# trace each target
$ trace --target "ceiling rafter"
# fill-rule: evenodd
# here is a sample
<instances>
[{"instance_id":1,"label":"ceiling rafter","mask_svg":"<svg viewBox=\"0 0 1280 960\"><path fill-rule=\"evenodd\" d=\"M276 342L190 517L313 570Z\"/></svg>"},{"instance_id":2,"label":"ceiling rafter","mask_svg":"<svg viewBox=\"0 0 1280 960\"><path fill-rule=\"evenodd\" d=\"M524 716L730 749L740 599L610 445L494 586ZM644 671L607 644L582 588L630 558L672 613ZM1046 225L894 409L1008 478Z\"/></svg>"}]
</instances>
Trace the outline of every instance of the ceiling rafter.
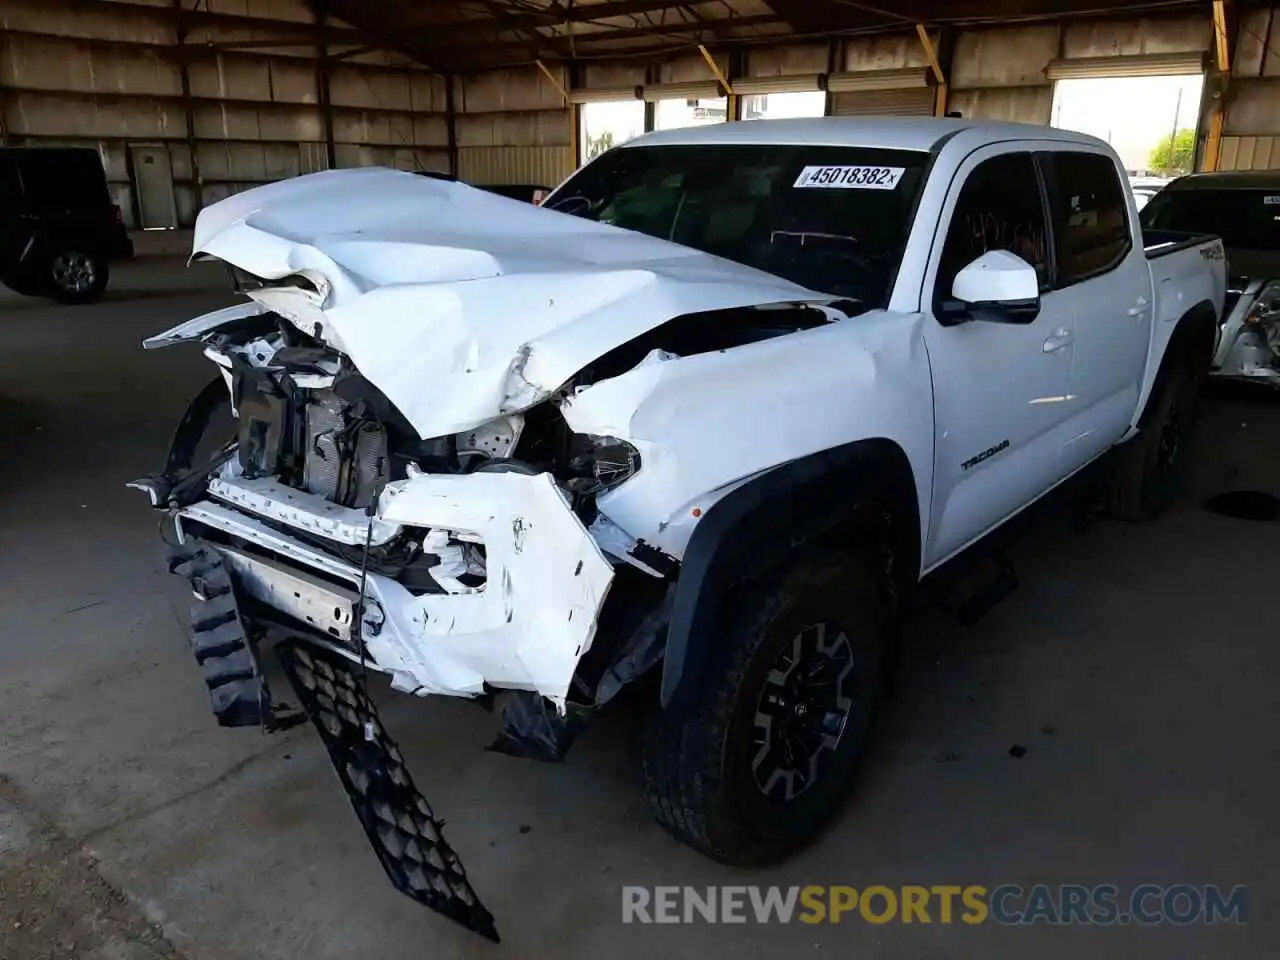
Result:
<instances>
[{"instance_id":1,"label":"ceiling rafter","mask_svg":"<svg viewBox=\"0 0 1280 960\"><path fill-rule=\"evenodd\" d=\"M395 38L397 48L411 50L415 58L439 71L462 72L545 60L656 56L699 43L725 46L750 40L752 27L770 27L761 40L780 41L790 35L807 39L908 29L915 23L934 25L1062 19L1069 16L1088 18L1172 14L1206 7L1204 0L765 0L747 5L741 0L308 0L313 6L323 2L329 14L353 25L369 42ZM57 0L64 3L105 4L109 0Z\"/></svg>"}]
</instances>

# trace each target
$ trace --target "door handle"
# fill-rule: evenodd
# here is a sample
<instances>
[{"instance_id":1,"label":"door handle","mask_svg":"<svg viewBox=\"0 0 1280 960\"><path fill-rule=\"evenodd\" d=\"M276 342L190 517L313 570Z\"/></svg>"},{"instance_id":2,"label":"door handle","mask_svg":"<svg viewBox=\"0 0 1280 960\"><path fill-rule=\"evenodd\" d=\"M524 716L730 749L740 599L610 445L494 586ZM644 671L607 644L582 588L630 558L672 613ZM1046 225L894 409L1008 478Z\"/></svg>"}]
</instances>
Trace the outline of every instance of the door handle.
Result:
<instances>
[{"instance_id":1,"label":"door handle","mask_svg":"<svg viewBox=\"0 0 1280 960\"><path fill-rule=\"evenodd\" d=\"M1145 312L1150 302L1144 297L1140 297L1134 301L1134 305L1126 311L1130 317L1138 316Z\"/></svg>"},{"instance_id":2,"label":"door handle","mask_svg":"<svg viewBox=\"0 0 1280 960\"><path fill-rule=\"evenodd\" d=\"M1073 333L1069 330L1065 328L1058 328L1054 333L1045 340L1042 349L1044 353L1049 353L1057 351L1073 343L1075 338Z\"/></svg>"}]
</instances>

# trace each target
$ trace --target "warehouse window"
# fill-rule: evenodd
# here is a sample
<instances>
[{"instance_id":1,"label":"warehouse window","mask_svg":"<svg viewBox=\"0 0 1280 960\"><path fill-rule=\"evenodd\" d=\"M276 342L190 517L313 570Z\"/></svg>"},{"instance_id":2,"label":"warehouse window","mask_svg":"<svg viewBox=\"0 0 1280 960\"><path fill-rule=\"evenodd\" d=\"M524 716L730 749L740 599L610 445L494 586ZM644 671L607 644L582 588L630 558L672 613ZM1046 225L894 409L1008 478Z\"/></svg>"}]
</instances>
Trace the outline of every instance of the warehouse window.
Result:
<instances>
[{"instance_id":1,"label":"warehouse window","mask_svg":"<svg viewBox=\"0 0 1280 960\"><path fill-rule=\"evenodd\" d=\"M821 91L775 93L743 96L742 101L742 112L741 116L743 120L818 117L824 116L826 103L826 93Z\"/></svg>"},{"instance_id":2,"label":"warehouse window","mask_svg":"<svg viewBox=\"0 0 1280 960\"><path fill-rule=\"evenodd\" d=\"M645 116L645 104L639 100L587 103L580 107L582 162L588 162L611 147L619 145L644 132Z\"/></svg>"},{"instance_id":3,"label":"warehouse window","mask_svg":"<svg viewBox=\"0 0 1280 960\"><path fill-rule=\"evenodd\" d=\"M1174 176L1190 172L1193 168L1203 75L1191 75L1081 78L1056 80L1052 111L1052 125L1093 135L1110 143L1120 157L1129 176Z\"/></svg>"},{"instance_id":4,"label":"warehouse window","mask_svg":"<svg viewBox=\"0 0 1280 960\"><path fill-rule=\"evenodd\" d=\"M665 130L699 126L723 122L727 120L727 97L717 98L682 98L657 100L655 107L655 130Z\"/></svg>"}]
</instances>

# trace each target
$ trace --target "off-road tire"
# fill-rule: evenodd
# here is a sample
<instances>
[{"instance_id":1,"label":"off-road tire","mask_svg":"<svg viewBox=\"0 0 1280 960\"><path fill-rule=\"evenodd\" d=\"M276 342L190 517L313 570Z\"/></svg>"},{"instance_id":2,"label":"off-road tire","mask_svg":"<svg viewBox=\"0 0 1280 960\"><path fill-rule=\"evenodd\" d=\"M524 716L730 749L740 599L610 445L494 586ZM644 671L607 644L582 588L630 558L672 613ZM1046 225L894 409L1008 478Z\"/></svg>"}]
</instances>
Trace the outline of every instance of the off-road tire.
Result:
<instances>
[{"instance_id":1,"label":"off-road tire","mask_svg":"<svg viewBox=\"0 0 1280 960\"><path fill-rule=\"evenodd\" d=\"M1181 493L1199 396L1200 378L1190 364L1176 359L1159 375L1139 434L1116 449L1110 491L1110 513L1115 518L1128 521L1145 521L1158 518L1174 505Z\"/></svg>"},{"instance_id":2,"label":"off-road tire","mask_svg":"<svg viewBox=\"0 0 1280 960\"><path fill-rule=\"evenodd\" d=\"M674 717L655 705L641 718L640 759L643 792L659 824L678 840L713 859L730 864L759 864L779 859L813 839L835 815L869 740L873 714L883 688L889 629L887 596L872 562L844 554L823 552L799 558L769 582L756 582L737 593L738 601L712 654L696 705ZM839 627L852 646L854 704L836 748L824 755L824 764L811 786L786 803L764 796L752 772L754 718L766 680L786 646L806 624L822 622Z\"/></svg>"}]
</instances>

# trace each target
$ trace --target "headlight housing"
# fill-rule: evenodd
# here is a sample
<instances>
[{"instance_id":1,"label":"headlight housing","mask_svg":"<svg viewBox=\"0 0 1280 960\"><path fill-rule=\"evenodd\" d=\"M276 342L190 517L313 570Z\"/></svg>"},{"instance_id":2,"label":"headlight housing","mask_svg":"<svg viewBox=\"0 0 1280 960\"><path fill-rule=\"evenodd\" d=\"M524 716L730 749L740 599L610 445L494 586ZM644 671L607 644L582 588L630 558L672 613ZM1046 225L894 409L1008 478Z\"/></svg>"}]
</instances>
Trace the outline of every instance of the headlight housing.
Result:
<instances>
[{"instance_id":1,"label":"headlight housing","mask_svg":"<svg viewBox=\"0 0 1280 960\"><path fill-rule=\"evenodd\" d=\"M641 453L629 442L613 437L589 435L574 435L574 451L568 462L568 476L565 481L565 487L573 493L581 495L602 493L621 485L637 473L641 467Z\"/></svg>"}]
</instances>

